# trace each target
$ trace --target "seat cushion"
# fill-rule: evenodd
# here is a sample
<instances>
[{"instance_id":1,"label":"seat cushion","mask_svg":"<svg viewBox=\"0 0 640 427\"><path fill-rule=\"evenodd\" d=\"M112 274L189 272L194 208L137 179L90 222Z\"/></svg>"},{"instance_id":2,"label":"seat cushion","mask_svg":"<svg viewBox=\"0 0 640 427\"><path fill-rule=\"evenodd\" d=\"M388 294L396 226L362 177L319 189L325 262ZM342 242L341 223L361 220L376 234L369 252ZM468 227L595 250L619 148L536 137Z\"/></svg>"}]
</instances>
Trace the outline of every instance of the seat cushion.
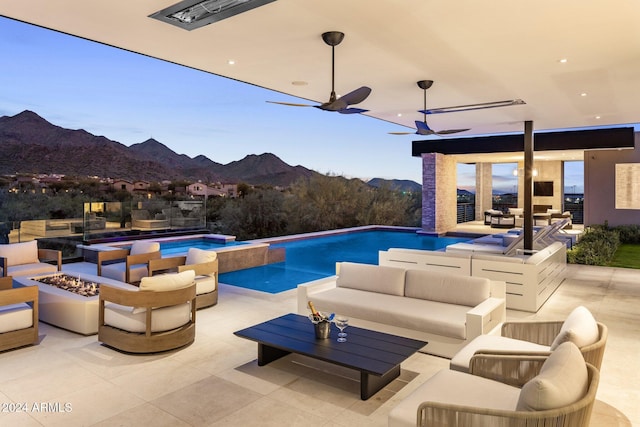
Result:
<instances>
[{"instance_id":1,"label":"seat cushion","mask_svg":"<svg viewBox=\"0 0 640 427\"><path fill-rule=\"evenodd\" d=\"M538 375L526 383L521 390L517 405L517 410L530 411L548 410L566 406L576 402L586 394L588 387L588 371L582 354L576 345L568 341L558 346L544 363Z\"/></svg>"},{"instance_id":2,"label":"seat cushion","mask_svg":"<svg viewBox=\"0 0 640 427\"><path fill-rule=\"evenodd\" d=\"M172 273L162 274L150 277L146 277L142 278L139 289L142 291L166 291L179 289L187 287L194 283L195 273L193 270L187 270L180 273Z\"/></svg>"},{"instance_id":3,"label":"seat cushion","mask_svg":"<svg viewBox=\"0 0 640 427\"><path fill-rule=\"evenodd\" d=\"M195 280L196 286L196 294L199 295L215 291L216 289L216 281L215 277L206 275L204 276L196 276Z\"/></svg>"},{"instance_id":4,"label":"seat cushion","mask_svg":"<svg viewBox=\"0 0 640 427\"><path fill-rule=\"evenodd\" d=\"M577 347L581 348L585 346L593 344L599 340L599 333L597 323L590 311L585 306L577 306L570 314L564 322L559 333L551 344L551 350L555 350L560 344L569 341L573 342Z\"/></svg>"},{"instance_id":5,"label":"seat cushion","mask_svg":"<svg viewBox=\"0 0 640 427\"><path fill-rule=\"evenodd\" d=\"M188 252L187 252L185 264L187 265L194 264L198 264L210 262L217 260L217 252L208 250L204 250L196 248L189 248Z\"/></svg>"},{"instance_id":6,"label":"seat cushion","mask_svg":"<svg viewBox=\"0 0 640 427\"><path fill-rule=\"evenodd\" d=\"M389 413L388 422L388 427L415 427L418 408L421 403L427 401L501 410L513 411L516 407L520 392L519 388L515 387L474 375L448 370L443 370L438 372L393 408ZM480 425L474 422L474 426Z\"/></svg>"},{"instance_id":7,"label":"seat cushion","mask_svg":"<svg viewBox=\"0 0 640 427\"><path fill-rule=\"evenodd\" d=\"M136 313L132 312L132 307L119 305L114 303L106 303L104 311L104 320L105 324L128 332L145 333L146 312L143 310ZM184 303L179 305L154 309L152 312L152 321L151 328L152 332L159 332L171 330L186 324L190 321L191 310L189 303Z\"/></svg>"},{"instance_id":8,"label":"seat cushion","mask_svg":"<svg viewBox=\"0 0 640 427\"><path fill-rule=\"evenodd\" d=\"M7 259L7 267L24 264L39 263L37 241L33 239L33 241L3 245L0 245L0 257L3 257Z\"/></svg>"},{"instance_id":9,"label":"seat cushion","mask_svg":"<svg viewBox=\"0 0 640 427\"><path fill-rule=\"evenodd\" d=\"M456 370L463 372L468 372L471 359L475 353L479 350L510 351L535 352L545 353L550 351L550 347L530 342L494 335L480 335L472 340L457 353L453 357L450 362L450 368Z\"/></svg>"},{"instance_id":10,"label":"seat cushion","mask_svg":"<svg viewBox=\"0 0 640 427\"><path fill-rule=\"evenodd\" d=\"M17 304L13 304L2 306L0 306L0 333L3 333L28 328L33 326L33 310L27 303L19 303Z\"/></svg>"}]
</instances>

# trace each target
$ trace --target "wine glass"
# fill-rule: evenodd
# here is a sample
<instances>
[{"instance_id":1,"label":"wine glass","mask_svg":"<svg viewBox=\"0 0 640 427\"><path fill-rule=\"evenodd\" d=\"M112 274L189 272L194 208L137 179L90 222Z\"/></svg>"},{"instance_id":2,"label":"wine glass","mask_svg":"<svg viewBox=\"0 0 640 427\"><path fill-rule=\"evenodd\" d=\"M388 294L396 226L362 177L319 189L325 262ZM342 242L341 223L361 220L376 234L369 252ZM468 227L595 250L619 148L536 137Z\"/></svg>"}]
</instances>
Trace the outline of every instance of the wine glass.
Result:
<instances>
[{"instance_id":1,"label":"wine glass","mask_svg":"<svg viewBox=\"0 0 640 427\"><path fill-rule=\"evenodd\" d=\"M348 317L341 315L336 315L334 321L339 330L340 330L337 341L340 342L344 342L348 341L346 339L347 333L344 332L344 330L348 325Z\"/></svg>"}]
</instances>

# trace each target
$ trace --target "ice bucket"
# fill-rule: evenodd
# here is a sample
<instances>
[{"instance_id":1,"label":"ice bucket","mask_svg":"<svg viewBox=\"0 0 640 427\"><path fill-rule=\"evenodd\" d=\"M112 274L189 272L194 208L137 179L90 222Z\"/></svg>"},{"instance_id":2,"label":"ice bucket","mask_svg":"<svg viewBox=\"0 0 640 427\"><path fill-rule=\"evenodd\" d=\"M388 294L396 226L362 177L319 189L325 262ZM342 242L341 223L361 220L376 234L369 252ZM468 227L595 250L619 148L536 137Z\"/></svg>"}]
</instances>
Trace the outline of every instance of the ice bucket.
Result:
<instances>
[{"instance_id":1,"label":"ice bucket","mask_svg":"<svg viewBox=\"0 0 640 427\"><path fill-rule=\"evenodd\" d=\"M327 321L322 321L320 322L314 323L314 325L315 335L316 339L325 339L329 338L330 330L330 325L331 323Z\"/></svg>"}]
</instances>

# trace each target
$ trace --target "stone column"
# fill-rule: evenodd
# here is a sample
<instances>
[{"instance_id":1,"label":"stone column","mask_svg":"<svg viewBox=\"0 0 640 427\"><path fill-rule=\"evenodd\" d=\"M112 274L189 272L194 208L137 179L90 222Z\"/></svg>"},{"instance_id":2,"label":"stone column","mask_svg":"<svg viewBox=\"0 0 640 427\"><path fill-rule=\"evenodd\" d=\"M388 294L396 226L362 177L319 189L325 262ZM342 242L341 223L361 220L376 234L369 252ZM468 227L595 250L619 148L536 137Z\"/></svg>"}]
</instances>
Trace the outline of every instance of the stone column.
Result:
<instances>
[{"instance_id":1,"label":"stone column","mask_svg":"<svg viewBox=\"0 0 640 427\"><path fill-rule=\"evenodd\" d=\"M492 208L492 163L476 163L476 183L475 206L475 219L484 221L484 212L487 210Z\"/></svg>"},{"instance_id":2,"label":"stone column","mask_svg":"<svg viewBox=\"0 0 640 427\"><path fill-rule=\"evenodd\" d=\"M456 228L457 221L457 187L456 162L452 157L437 153L422 153L423 166L422 213L422 230L427 233L443 234Z\"/></svg>"}]
</instances>

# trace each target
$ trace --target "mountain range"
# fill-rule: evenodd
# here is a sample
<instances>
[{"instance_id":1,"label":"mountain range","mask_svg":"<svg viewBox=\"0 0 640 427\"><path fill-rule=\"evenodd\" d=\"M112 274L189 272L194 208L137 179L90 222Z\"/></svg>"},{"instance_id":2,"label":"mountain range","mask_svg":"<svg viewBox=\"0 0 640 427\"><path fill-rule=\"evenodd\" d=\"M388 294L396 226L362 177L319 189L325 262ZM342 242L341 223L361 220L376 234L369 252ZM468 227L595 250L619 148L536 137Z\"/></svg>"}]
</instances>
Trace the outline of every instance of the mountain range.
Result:
<instances>
[{"instance_id":1,"label":"mountain range","mask_svg":"<svg viewBox=\"0 0 640 427\"><path fill-rule=\"evenodd\" d=\"M180 180L215 182L244 182L254 185L288 186L300 178L307 178L319 173L299 165L290 166L272 153L246 155L243 159L225 164L218 163L201 154L193 158L186 155L176 153L165 145L152 138L129 147L103 136L96 136L82 129L76 130L66 129L52 124L34 112L26 110L16 115L0 117L0 176L21 173L56 174L76 176L94 176L147 181ZM385 184L406 191L419 191L420 185L412 181L394 180L384 180L376 178L369 183L377 187Z\"/></svg>"}]
</instances>

